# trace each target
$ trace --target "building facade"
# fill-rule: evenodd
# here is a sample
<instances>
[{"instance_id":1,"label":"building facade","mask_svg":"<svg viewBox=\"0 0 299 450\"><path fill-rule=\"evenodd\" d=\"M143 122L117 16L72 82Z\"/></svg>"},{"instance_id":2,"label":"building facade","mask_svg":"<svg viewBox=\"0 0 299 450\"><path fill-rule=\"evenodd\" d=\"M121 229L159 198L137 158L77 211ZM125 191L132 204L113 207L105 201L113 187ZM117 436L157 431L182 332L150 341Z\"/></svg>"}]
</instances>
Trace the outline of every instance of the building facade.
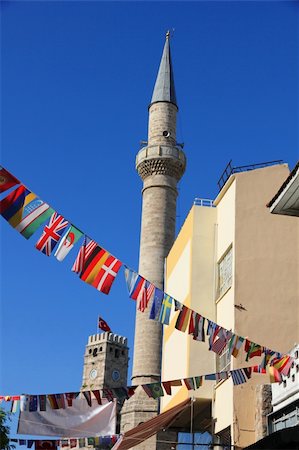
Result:
<instances>
[{"instance_id":1,"label":"building facade","mask_svg":"<svg viewBox=\"0 0 299 450\"><path fill-rule=\"evenodd\" d=\"M166 260L166 274L165 289L167 293L199 313L238 335L285 354L299 338L299 255L294 253L294 246L298 241L298 224L292 218L273 216L267 211L266 204L289 174L287 164L278 164L231 174L224 184L213 204L204 203L193 206ZM211 430L214 441L243 448L262 438L267 431L267 415L271 410L271 387L259 383L269 383L269 378L259 374L243 385L233 386L231 378L217 383L206 381L202 387L195 391L189 391L184 387L173 388L173 396L163 397L161 404L163 412L188 396L194 396L198 415L193 427L193 431ZM173 312L173 318L165 331L163 339L162 380L187 377L259 364L261 358L245 361L246 352L240 352L237 358L228 359L225 350L219 357L208 349L206 343L193 341L190 336L175 329L175 318ZM181 364L177 365L177 355L180 355ZM210 408L210 423L207 419L207 412Z\"/></svg>"},{"instance_id":2,"label":"building facade","mask_svg":"<svg viewBox=\"0 0 299 450\"><path fill-rule=\"evenodd\" d=\"M282 383L277 383L272 386L272 407L273 411L268 415L268 434L274 433L280 430L285 430L290 427L299 426L299 345L296 345L289 353L294 359L291 369L288 376L283 378Z\"/></svg>"}]
</instances>

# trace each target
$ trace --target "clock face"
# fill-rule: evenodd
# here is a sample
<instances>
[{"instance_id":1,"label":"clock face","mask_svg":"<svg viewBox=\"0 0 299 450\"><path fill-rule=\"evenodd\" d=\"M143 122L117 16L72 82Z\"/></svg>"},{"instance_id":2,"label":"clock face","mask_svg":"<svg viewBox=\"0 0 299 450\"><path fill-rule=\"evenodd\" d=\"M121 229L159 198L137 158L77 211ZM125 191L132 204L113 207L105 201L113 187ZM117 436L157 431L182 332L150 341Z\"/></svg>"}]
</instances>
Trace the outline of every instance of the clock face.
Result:
<instances>
[{"instance_id":1,"label":"clock face","mask_svg":"<svg viewBox=\"0 0 299 450\"><path fill-rule=\"evenodd\" d=\"M91 370L89 375L90 379L94 380L97 376L97 370L95 369L93 369Z\"/></svg>"},{"instance_id":2,"label":"clock face","mask_svg":"<svg viewBox=\"0 0 299 450\"><path fill-rule=\"evenodd\" d=\"M118 381L120 378L120 374L118 370L113 370L112 375L113 382L114 381Z\"/></svg>"}]
</instances>

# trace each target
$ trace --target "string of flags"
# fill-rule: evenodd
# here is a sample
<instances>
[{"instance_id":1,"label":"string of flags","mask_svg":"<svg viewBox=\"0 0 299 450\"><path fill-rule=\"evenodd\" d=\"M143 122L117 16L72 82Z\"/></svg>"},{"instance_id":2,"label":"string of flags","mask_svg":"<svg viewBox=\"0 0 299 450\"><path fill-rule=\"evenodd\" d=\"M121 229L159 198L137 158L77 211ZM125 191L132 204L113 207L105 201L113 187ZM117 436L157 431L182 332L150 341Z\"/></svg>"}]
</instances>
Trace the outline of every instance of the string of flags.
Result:
<instances>
[{"instance_id":1,"label":"string of flags","mask_svg":"<svg viewBox=\"0 0 299 450\"><path fill-rule=\"evenodd\" d=\"M37 440L15 439L10 439L10 443L15 443L28 448L32 448L34 446L35 450L56 450L58 446L61 448L69 447L67 448L83 448L87 446L96 446L100 450L108 450L112 448L114 444L118 441L120 435L113 435L109 436L92 437L84 438L76 438L53 440Z\"/></svg>"},{"instance_id":2,"label":"string of flags","mask_svg":"<svg viewBox=\"0 0 299 450\"><path fill-rule=\"evenodd\" d=\"M117 275L123 263L48 205L4 168L0 166L0 194L13 187L16 188L0 201L0 214L23 236L28 239L47 221L42 233L35 245L36 249L48 256L55 250L54 256L62 262L81 238L84 238L71 270L78 275L81 280L94 287L99 291L108 294ZM137 302L137 307L141 312L145 312L151 300L153 299L149 315L149 319L158 321L164 325L169 325L172 308L178 313L175 325L175 329L192 335L194 340L203 342L208 338L209 350L221 355L228 348L228 356L237 357L242 347L246 353L246 361L256 356L264 356L260 365L263 370L269 365L277 369L284 375L288 374L293 361L291 356L281 354L241 336L235 334L184 305L160 289L130 268L124 265L125 279L130 297Z\"/></svg>"},{"instance_id":3,"label":"string of flags","mask_svg":"<svg viewBox=\"0 0 299 450\"><path fill-rule=\"evenodd\" d=\"M43 394L33 395L25 394L9 396L0 395L0 404L2 401L11 402L11 412L15 413L19 410L32 412L39 411L46 411L46 401L48 398L51 409L64 409L73 406L73 400L80 395L84 397L89 407L91 407L93 397L97 400L98 404L102 405L102 398L106 398L108 401L112 401L116 398L120 401L124 401L134 395L138 386L127 386L129 387L107 388L100 390L73 392L54 394ZM247 382L252 376L252 374L269 374L270 383L282 382L284 373L284 365L281 364L276 366L272 365L265 369L258 365L213 373L191 377L144 384L140 385L148 396L155 399L167 395L172 395L172 387L184 386L189 390L197 390L203 385L203 381L218 381L225 380L231 377L234 385L239 385Z\"/></svg>"}]
</instances>

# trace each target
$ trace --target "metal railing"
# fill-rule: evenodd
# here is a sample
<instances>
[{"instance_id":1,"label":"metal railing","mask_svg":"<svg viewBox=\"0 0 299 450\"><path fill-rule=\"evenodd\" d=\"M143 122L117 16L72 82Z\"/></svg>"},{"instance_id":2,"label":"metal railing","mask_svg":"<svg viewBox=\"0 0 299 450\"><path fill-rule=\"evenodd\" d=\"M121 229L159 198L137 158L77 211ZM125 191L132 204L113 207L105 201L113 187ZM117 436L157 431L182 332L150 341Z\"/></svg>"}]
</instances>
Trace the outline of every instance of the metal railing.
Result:
<instances>
[{"instance_id":1,"label":"metal railing","mask_svg":"<svg viewBox=\"0 0 299 450\"><path fill-rule=\"evenodd\" d=\"M199 206L211 207L215 207L213 203L213 200L210 199L196 198L194 200L194 205Z\"/></svg>"},{"instance_id":2,"label":"metal railing","mask_svg":"<svg viewBox=\"0 0 299 450\"><path fill-rule=\"evenodd\" d=\"M235 167L232 166L232 160L230 160L220 177L217 183L218 185L219 191L221 190L230 176L234 173L242 172L267 167L272 165L281 164L285 161L281 160L277 160L266 162L254 164Z\"/></svg>"}]
</instances>

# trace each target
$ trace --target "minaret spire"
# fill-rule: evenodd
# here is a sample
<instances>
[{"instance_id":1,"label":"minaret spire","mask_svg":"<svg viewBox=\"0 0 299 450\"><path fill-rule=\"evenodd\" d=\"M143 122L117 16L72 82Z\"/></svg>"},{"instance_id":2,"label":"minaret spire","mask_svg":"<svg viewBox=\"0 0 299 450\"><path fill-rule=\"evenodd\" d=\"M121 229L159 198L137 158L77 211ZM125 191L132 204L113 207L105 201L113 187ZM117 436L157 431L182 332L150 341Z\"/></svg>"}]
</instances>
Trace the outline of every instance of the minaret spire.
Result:
<instances>
[{"instance_id":1,"label":"minaret spire","mask_svg":"<svg viewBox=\"0 0 299 450\"><path fill-rule=\"evenodd\" d=\"M168 31L159 70L149 111L148 141L146 146L140 149L136 157L136 169L143 182L142 195L142 213L139 262L139 273L158 288L163 290L164 282L164 262L173 244L175 237L176 201L178 193L177 184L183 175L186 167L186 158L182 149L176 143L176 117L178 109L176 100L171 62ZM136 309L134 356L132 378L132 385L138 385L159 382L161 378L162 323L148 319L151 303L144 313ZM126 401L122 410L121 428L123 432L157 415L158 411L158 401L148 397L139 385L134 396ZM154 436L143 444L138 445L138 450L156 450L156 440Z\"/></svg>"},{"instance_id":2,"label":"minaret spire","mask_svg":"<svg viewBox=\"0 0 299 450\"><path fill-rule=\"evenodd\" d=\"M168 102L172 103L177 106L177 102L176 97L174 81L172 65L170 47L170 31L167 31L166 38L161 60L157 77L152 97L150 106L156 102Z\"/></svg>"}]
</instances>

